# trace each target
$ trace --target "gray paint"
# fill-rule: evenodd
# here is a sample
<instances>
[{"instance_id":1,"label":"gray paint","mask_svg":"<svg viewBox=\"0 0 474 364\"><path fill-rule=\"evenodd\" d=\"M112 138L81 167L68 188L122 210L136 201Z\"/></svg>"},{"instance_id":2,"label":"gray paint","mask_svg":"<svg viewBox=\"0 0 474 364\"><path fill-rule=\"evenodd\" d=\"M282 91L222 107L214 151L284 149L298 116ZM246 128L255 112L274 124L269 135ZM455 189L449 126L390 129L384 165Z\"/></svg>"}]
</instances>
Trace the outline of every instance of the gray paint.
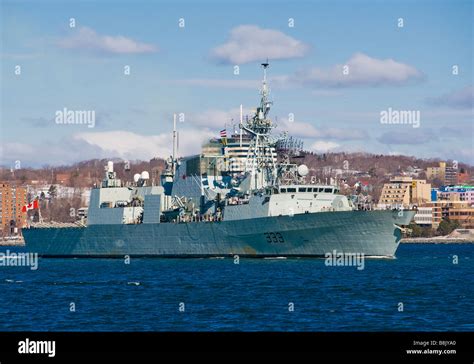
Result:
<instances>
[{"instance_id":1,"label":"gray paint","mask_svg":"<svg viewBox=\"0 0 474 364\"><path fill-rule=\"evenodd\" d=\"M398 246L401 234L394 224L407 225L414 216L414 211L405 211L401 217L397 211L349 211L347 212L325 212L313 214L301 214L292 216L268 217L231 221L196 223L172 223L129 225L95 225L85 228L65 228L61 229L45 228L27 229L23 231L28 251L37 253L43 256L114 256L121 257L125 255L148 256L231 256L235 254L246 256L321 256L334 250L343 253L363 253L369 256L384 256L393 257ZM284 243L268 243L266 233L281 233Z\"/></svg>"}]
</instances>

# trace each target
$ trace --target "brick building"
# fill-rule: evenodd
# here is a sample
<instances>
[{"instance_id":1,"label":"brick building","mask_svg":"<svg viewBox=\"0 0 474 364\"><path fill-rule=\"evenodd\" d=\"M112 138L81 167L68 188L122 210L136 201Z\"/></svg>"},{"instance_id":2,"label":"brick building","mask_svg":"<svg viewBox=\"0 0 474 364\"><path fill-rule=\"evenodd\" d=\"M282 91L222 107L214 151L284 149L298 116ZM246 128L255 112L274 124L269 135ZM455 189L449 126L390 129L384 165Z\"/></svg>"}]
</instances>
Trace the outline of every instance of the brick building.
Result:
<instances>
[{"instance_id":1,"label":"brick building","mask_svg":"<svg viewBox=\"0 0 474 364\"><path fill-rule=\"evenodd\" d=\"M27 204L27 191L25 187L19 187L6 183L0 182L0 209L1 231L2 235L11 235L14 231L14 227L20 228L26 225L26 221L27 215L21 211L23 206Z\"/></svg>"}]
</instances>

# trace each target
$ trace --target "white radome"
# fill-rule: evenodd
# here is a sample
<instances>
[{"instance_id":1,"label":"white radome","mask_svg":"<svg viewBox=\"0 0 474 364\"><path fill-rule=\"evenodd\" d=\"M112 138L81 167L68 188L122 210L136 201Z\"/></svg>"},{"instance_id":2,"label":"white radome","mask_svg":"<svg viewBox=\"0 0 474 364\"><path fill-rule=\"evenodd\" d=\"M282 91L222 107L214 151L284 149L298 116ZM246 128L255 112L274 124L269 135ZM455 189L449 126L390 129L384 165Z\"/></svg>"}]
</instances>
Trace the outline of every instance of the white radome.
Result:
<instances>
[{"instance_id":1,"label":"white radome","mask_svg":"<svg viewBox=\"0 0 474 364\"><path fill-rule=\"evenodd\" d=\"M141 177L142 176L138 173L137 172L134 176L134 178L133 178L135 183L139 181Z\"/></svg>"},{"instance_id":2,"label":"white radome","mask_svg":"<svg viewBox=\"0 0 474 364\"><path fill-rule=\"evenodd\" d=\"M297 171L299 176L303 177L307 175L308 175L309 171L308 167L305 165L303 164L298 166Z\"/></svg>"},{"instance_id":3,"label":"white radome","mask_svg":"<svg viewBox=\"0 0 474 364\"><path fill-rule=\"evenodd\" d=\"M149 172L147 171L143 171L141 174L141 179L144 180L148 180L149 178Z\"/></svg>"}]
</instances>

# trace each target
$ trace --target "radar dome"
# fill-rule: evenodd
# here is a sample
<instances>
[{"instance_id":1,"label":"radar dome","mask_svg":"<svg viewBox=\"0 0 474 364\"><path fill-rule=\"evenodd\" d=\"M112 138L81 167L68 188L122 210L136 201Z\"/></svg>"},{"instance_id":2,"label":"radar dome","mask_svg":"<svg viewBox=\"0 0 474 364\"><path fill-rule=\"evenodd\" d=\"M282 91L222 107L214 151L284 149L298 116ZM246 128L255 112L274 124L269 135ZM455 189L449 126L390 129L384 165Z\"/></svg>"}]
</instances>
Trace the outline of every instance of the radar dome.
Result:
<instances>
[{"instance_id":1,"label":"radar dome","mask_svg":"<svg viewBox=\"0 0 474 364\"><path fill-rule=\"evenodd\" d=\"M309 170L307 166L303 164L301 165L299 165L297 169L298 175L302 177L306 176L309 172Z\"/></svg>"},{"instance_id":2,"label":"radar dome","mask_svg":"<svg viewBox=\"0 0 474 364\"><path fill-rule=\"evenodd\" d=\"M146 180L150 179L149 178L149 172L147 171L143 171L141 174L141 179Z\"/></svg>"},{"instance_id":3,"label":"radar dome","mask_svg":"<svg viewBox=\"0 0 474 364\"><path fill-rule=\"evenodd\" d=\"M135 177L133 178L135 183L138 182L141 176L139 173L137 173L133 176Z\"/></svg>"}]
</instances>

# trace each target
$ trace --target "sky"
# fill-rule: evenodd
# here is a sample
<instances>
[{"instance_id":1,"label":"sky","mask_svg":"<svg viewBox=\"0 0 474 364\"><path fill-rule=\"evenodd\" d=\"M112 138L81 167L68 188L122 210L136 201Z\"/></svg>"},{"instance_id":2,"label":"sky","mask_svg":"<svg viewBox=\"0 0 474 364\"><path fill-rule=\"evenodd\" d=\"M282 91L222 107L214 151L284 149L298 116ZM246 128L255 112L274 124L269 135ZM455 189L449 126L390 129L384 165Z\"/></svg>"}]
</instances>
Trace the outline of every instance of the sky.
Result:
<instances>
[{"instance_id":1,"label":"sky","mask_svg":"<svg viewBox=\"0 0 474 364\"><path fill-rule=\"evenodd\" d=\"M119 157L130 161L170 155L173 113L179 114L180 152L183 156L198 153L203 142L226 127L230 133L238 120L240 103L249 115L258 104L262 75L261 62L269 59L268 77L273 105L270 115L277 125L276 133L284 131L303 140L305 149L319 153L338 151L409 155L424 158L437 158L474 164L473 141L473 31L474 17L472 1L354 1L198 1L16 1L0 0L1 64L0 165L7 167L33 167L68 164L86 159ZM70 123L59 123L57 115L64 111L94 111L94 123L80 123L77 117ZM405 123L397 123L397 114L407 118Z\"/></svg>"}]
</instances>

